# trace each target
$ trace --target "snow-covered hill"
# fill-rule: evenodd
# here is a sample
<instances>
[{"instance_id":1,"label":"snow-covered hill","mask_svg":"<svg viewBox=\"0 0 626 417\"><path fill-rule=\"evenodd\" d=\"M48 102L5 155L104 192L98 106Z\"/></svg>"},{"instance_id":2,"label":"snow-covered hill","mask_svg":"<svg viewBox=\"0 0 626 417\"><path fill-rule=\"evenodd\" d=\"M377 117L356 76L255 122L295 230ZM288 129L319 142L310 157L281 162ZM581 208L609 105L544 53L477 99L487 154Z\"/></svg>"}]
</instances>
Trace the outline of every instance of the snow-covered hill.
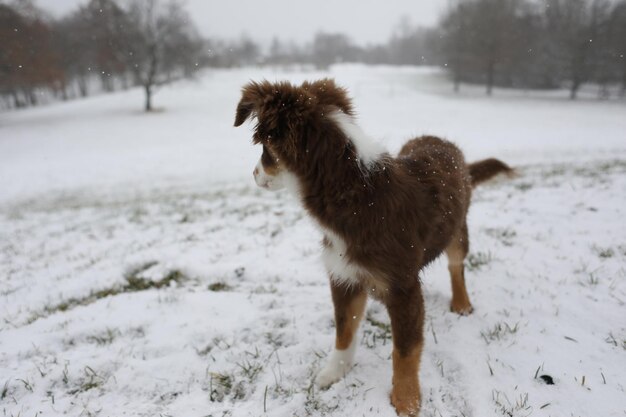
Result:
<instances>
[{"instance_id":1,"label":"snow-covered hill","mask_svg":"<svg viewBox=\"0 0 626 417\"><path fill-rule=\"evenodd\" d=\"M471 254L466 275L475 313L465 318L448 312L449 280L444 262L437 262L423 274L427 314L426 339L421 376L424 416L623 416L626 409L626 204L626 106L620 102L567 101L564 95L499 91L490 99L470 91L457 97L435 69L340 66L327 73L262 70L208 71L199 81L175 84L155 96L163 112L141 114L141 91L137 90L0 115L0 409L4 416L324 416L395 416L387 398L391 386L390 331L384 306L371 301L361 330L357 364L345 380L323 392L311 383L333 344L332 302L319 256L319 233L288 194L274 194L255 188L251 173L260 151L250 144L250 129L231 127L241 85L251 79L312 79L330 75L352 92L362 128L395 152L413 134L432 133L457 142L471 160L495 155L520 169L520 177L494 181L476 190L470 214Z\"/></svg>"}]
</instances>

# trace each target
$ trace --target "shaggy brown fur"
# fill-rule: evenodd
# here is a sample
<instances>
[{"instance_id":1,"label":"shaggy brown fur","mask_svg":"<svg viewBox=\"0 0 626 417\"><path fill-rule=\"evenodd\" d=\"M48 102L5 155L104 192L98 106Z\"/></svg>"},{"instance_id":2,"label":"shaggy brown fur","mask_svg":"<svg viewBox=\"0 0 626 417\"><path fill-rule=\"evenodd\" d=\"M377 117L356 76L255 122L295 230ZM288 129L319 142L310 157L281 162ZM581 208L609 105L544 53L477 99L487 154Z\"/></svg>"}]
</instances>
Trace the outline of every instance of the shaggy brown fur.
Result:
<instances>
[{"instance_id":1,"label":"shaggy brown fur","mask_svg":"<svg viewBox=\"0 0 626 417\"><path fill-rule=\"evenodd\" d=\"M464 282L463 262L468 250L466 216L470 202L472 186L502 172L512 172L502 161L491 159L468 165L459 149L450 142L430 136L414 139L405 144L396 158L385 154L367 166L362 162L352 141L329 115L339 111L352 116L353 108L345 91L327 79L297 86L287 83L252 82L244 87L236 115L235 126L241 125L248 117L255 115L257 119L253 137L254 143L263 145L263 168L273 172L284 170L296 179L300 201L325 232L323 244L327 250L338 250L337 239L345 244L345 253L338 254L349 264L358 267L349 287L338 284L330 272L337 330L337 349L346 349L353 337L364 308L367 293L384 303L390 315L394 347L393 354L394 373L391 400L399 414L418 415L420 404L418 373L423 340L424 307L419 272L444 251L448 254L453 293L451 310L467 315L472 309ZM358 317L350 321L345 317Z\"/></svg>"}]
</instances>

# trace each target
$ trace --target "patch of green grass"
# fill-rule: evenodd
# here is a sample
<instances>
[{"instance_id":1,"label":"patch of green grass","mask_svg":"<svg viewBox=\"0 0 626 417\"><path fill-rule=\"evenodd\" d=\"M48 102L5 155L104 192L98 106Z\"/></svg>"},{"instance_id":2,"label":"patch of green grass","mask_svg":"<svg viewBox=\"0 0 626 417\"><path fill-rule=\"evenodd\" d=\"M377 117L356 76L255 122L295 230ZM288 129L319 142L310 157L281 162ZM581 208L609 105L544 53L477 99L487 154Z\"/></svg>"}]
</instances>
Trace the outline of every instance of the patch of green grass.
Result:
<instances>
[{"instance_id":1,"label":"patch of green grass","mask_svg":"<svg viewBox=\"0 0 626 417\"><path fill-rule=\"evenodd\" d=\"M130 278L137 277L151 268L157 265L159 263L156 261L148 261L130 268L125 272L124 277L124 278L128 280Z\"/></svg>"},{"instance_id":2,"label":"patch of green grass","mask_svg":"<svg viewBox=\"0 0 626 417\"><path fill-rule=\"evenodd\" d=\"M114 341L116 337L120 335L120 330L107 328L104 332L92 335L87 336L86 340L90 343L94 343L98 345L109 345Z\"/></svg>"},{"instance_id":3,"label":"patch of green grass","mask_svg":"<svg viewBox=\"0 0 626 417\"><path fill-rule=\"evenodd\" d=\"M64 366L64 368L62 372L62 379L63 383L67 386L69 382L69 376L68 363L66 362Z\"/></svg>"},{"instance_id":4,"label":"patch of green grass","mask_svg":"<svg viewBox=\"0 0 626 417\"><path fill-rule=\"evenodd\" d=\"M170 403L182 394L182 392L180 391L173 391L171 392L167 392L163 394L159 395L159 398L162 402L166 403ZM164 415L160 415L164 417L166 416Z\"/></svg>"},{"instance_id":5,"label":"patch of green grass","mask_svg":"<svg viewBox=\"0 0 626 417\"><path fill-rule=\"evenodd\" d=\"M382 322L375 319L372 315L368 313L366 317L366 321L373 326L387 333L391 333L391 324Z\"/></svg>"},{"instance_id":6,"label":"patch of green grass","mask_svg":"<svg viewBox=\"0 0 626 417\"><path fill-rule=\"evenodd\" d=\"M285 399L292 397L296 391L294 388L287 387L287 388L277 383L269 389L269 393L271 394L271 398L274 399L280 398Z\"/></svg>"},{"instance_id":7,"label":"patch of green grass","mask_svg":"<svg viewBox=\"0 0 626 417\"><path fill-rule=\"evenodd\" d=\"M0 392L0 399L3 400L7 397L8 392L8 388L10 380L7 380L4 385L1 391Z\"/></svg>"},{"instance_id":8,"label":"patch of green grass","mask_svg":"<svg viewBox=\"0 0 626 417\"><path fill-rule=\"evenodd\" d=\"M209 398L211 402L221 402L230 397L234 400L240 400L246 398L246 391L245 386L242 381L236 381L234 375L227 373L210 373Z\"/></svg>"},{"instance_id":9,"label":"patch of green grass","mask_svg":"<svg viewBox=\"0 0 626 417\"><path fill-rule=\"evenodd\" d=\"M392 337L391 325L377 320L369 313L365 317L366 322L375 328L373 329L364 329L363 334L363 340L365 344L368 348L375 348L380 341L384 345L391 341Z\"/></svg>"},{"instance_id":10,"label":"patch of green grass","mask_svg":"<svg viewBox=\"0 0 626 417\"><path fill-rule=\"evenodd\" d=\"M278 290L274 285L271 284L267 286L263 285L260 285L255 288L251 291L251 293L256 294L275 294L279 291Z\"/></svg>"},{"instance_id":11,"label":"patch of green grass","mask_svg":"<svg viewBox=\"0 0 626 417\"><path fill-rule=\"evenodd\" d=\"M228 343L223 336L217 336L212 339L212 343L213 345L221 350L226 350L231 348L231 344Z\"/></svg>"},{"instance_id":12,"label":"patch of green grass","mask_svg":"<svg viewBox=\"0 0 626 417\"><path fill-rule=\"evenodd\" d=\"M514 239L517 235L516 231L511 228L489 228L485 229L485 233L497 239L501 242L506 246L512 246Z\"/></svg>"},{"instance_id":13,"label":"patch of green grass","mask_svg":"<svg viewBox=\"0 0 626 417\"><path fill-rule=\"evenodd\" d=\"M527 191L533 188L534 184L533 183L525 182L521 182L517 184L515 184L515 188L516 188L521 191Z\"/></svg>"},{"instance_id":14,"label":"patch of green grass","mask_svg":"<svg viewBox=\"0 0 626 417\"><path fill-rule=\"evenodd\" d=\"M264 357L259 350L255 346L254 350L246 351L241 359L235 362L235 368L230 370L218 372L208 372L209 382L210 401L215 402L221 402L227 400L237 401L247 398L249 394L255 390L255 384L268 363L269 357Z\"/></svg>"},{"instance_id":15,"label":"patch of green grass","mask_svg":"<svg viewBox=\"0 0 626 417\"><path fill-rule=\"evenodd\" d=\"M481 335L488 345L489 344L494 341L498 341L504 339L509 335L517 333L519 329L519 323L517 323L513 326L511 326L505 322L498 322L491 328L481 331Z\"/></svg>"},{"instance_id":16,"label":"patch of green grass","mask_svg":"<svg viewBox=\"0 0 626 417\"><path fill-rule=\"evenodd\" d=\"M219 402L223 401L225 396L226 396L231 392L233 384L233 378L230 374L214 373L210 373L210 384L209 388L210 394L210 401L215 402Z\"/></svg>"},{"instance_id":17,"label":"patch of green grass","mask_svg":"<svg viewBox=\"0 0 626 417\"><path fill-rule=\"evenodd\" d=\"M598 285L599 281L599 278L595 273L591 272L593 273L589 273L586 281L585 284L589 286L594 286Z\"/></svg>"},{"instance_id":18,"label":"patch of green grass","mask_svg":"<svg viewBox=\"0 0 626 417\"><path fill-rule=\"evenodd\" d=\"M266 332L265 334L265 338L268 343L275 348L281 347L284 343L282 339L282 335L281 334L277 334L270 332Z\"/></svg>"},{"instance_id":19,"label":"patch of green grass","mask_svg":"<svg viewBox=\"0 0 626 417\"><path fill-rule=\"evenodd\" d=\"M593 250L595 254L599 257L603 259L606 259L611 258L615 256L615 252L613 248L607 247L602 248L604 247L593 246Z\"/></svg>"},{"instance_id":20,"label":"patch of green grass","mask_svg":"<svg viewBox=\"0 0 626 417\"><path fill-rule=\"evenodd\" d=\"M606 342L616 347L620 346L623 348L622 349L626 350L626 338L619 340L614 336L612 332L611 331L605 339Z\"/></svg>"},{"instance_id":21,"label":"patch of green grass","mask_svg":"<svg viewBox=\"0 0 626 417\"><path fill-rule=\"evenodd\" d=\"M85 377L82 379L77 387L68 391L68 394L73 395L79 393L88 391L101 386L107 381L92 368L87 365L84 369Z\"/></svg>"},{"instance_id":22,"label":"patch of green grass","mask_svg":"<svg viewBox=\"0 0 626 417\"><path fill-rule=\"evenodd\" d=\"M211 344L209 344L202 348L201 349L195 348L196 352L199 356L206 356L212 351L213 347L213 345Z\"/></svg>"},{"instance_id":23,"label":"patch of green grass","mask_svg":"<svg viewBox=\"0 0 626 417\"><path fill-rule=\"evenodd\" d=\"M579 279L579 285L593 287L599 284L599 278L597 272L602 268L597 268L590 272L588 263L581 261L581 266L573 271L576 273L582 275L584 279Z\"/></svg>"},{"instance_id":24,"label":"patch of green grass","mask_svg":"<svg viewBox=\"0 0 626 417\"><path fill-rule=\"evenodd\" d=\"M260 362L252 360L246 360L236 363L237 367L241 370L242 374L247 378L249 382L254 382L260 373L264 369Z\"/></svg>"},{"instance_id":25,"label":"patch of green grass","mask_svg":"<svg viewBox=\"0 0 626 417\"><path fill-rule=\"evenodd\" d=\"M33 387L31 383L27 380L22 379L18 378L17 381L20 381L24 385L25 389L32 393L33 391Z\"/></svg>"},{"instance_id":26,"label":"patch of green grass","mask_svg":"<svg viewBox=\"0 0 626 417\"><path fill-rule=\"evenodd\" d=\"M85 392L91 389L96 388L102 384L98 381L94 380L90 380L82 384L78 390L74 392Z\"/></svg>"},{"instance_id":27,"label":"patch of green grass","mask_svg":"<svg viewBox=\"0 0 626 417\"><path fill-rule=\"evenodd\" d=\"M149 262L131 270L125 274L126 283L90 292L89 295L82 297L72 297L54 305L48 305L44 307L43 311L33 314L27 322L29 324L39 319L53 314L59 312L64 312L79 306L87 305L104 298L117 295L124 293L129 293L154 289L159 289L171 286L172 283L180 283L188 278L179 270L173 270L169 272L162 278L158 280L153 280L142 277L140 274L150 268L157 264L157 262Z\"/></svg>"},{"instance_id":28,"label":"patch of green grass","mask_svg":"<svg viewBox=\"0 0 626 417\"><path fill-rule=\"evenodd\" d=\"M213 283L208 286L208 290L216 292L231 291L232 287L229 285L223 282L216 282L214 283Z\"/></svg>"},{"instance_id":29,"label":"patch of green grass","mask_svg":"<svg viewBox=\"0 0 626 417\"><path fill-rule=\"evenodd\" d=\"M577 274L582 275L582 278L578 280L578 283L583 286L594 287L598 285L600 281L598 274L602 267L597 268L592 271L589 270L589 265L587 262L581 261L580 266L573 271Z\"/></svg>"},{"instance_id":30,"label":"patch of green grass","mask_svg":"<svg viewBox=\"0 0 626 417\"><path fill-rule=\"evenodd\" d=\"M477 252L475 253L471 253L466 257L465 262L465 266L468 271L472 271L479 270L484 266L488 264L494 260L493 255L489 252Z\"/></svg>"},{"instance_id":31,"label":"patch of green grass","mask_svg":"<svg viewBox=\"0 0 626 417\"><path fill-rule=\"evenodd\" d=\"M206 356L216 348L223 351L227 350L231 348L231 344L228 343L223 336L215 336L204 348L200 349L196 349L196 353L201 356Z\"/></svg>"},{"instance_id":32,"label":"patch of green grass","mask_svg":"<svg viewBox=\"0 0 626 417\"><path fill-rule=\"evenodd\" d=\"M317 388L312 380L308 387L306 391L306 399L304 405L305 410L308 415L321 413L323 415L331 414L339 408L339 404L332 405L325 402L321 397L317 395Z\"/></svg>"},{"instance_id":33,"label":"patch of green grass","mask_svg":"<svg viewBox=\"0 0 626 417\"><path fill-rule=\"evenodd\" d=\"M169 286L173 283L178 283L184 280L186 278L180 270L172 270L159 280L153 280L147 279L141 276L141 273L154 266L157 262L150 262L140 267L129 272L125 275L126 283L119 292L131 292L142 291L154 288L158 289Z\"/></svg>"},{"instance_id":34,"label":"patch of green grass","mask_svg":"<svg viewBox=\"0 0 626 417\"><path fill-rule=\"evenodd\" d=\"M528 393L521 394L517 397L516 397L514 402L511 402L505 393L494 389L492 392L492 399L496 407L496 411L500 413L502 416L509 417L513 417L523 415L529 415L527 414L520 414L523 413L527 413L533 409L529 403L529 397Z\"/></svg>"},{"instance_id":35,"label":"patch of green grass","mask_svg":"<svg viewBox=\"0 0 626 417\"><path fill-rule=\"evenodd\" d=\"M179 283L185 278L181 271L173 270L168 273L165 277L159 280L155 281L143 278L133 277L127 279L127 284L122 288L122 292L129 292L142 291L154 288L158 289L170 286L174 282Z\"/></svg>"}]
</instances>

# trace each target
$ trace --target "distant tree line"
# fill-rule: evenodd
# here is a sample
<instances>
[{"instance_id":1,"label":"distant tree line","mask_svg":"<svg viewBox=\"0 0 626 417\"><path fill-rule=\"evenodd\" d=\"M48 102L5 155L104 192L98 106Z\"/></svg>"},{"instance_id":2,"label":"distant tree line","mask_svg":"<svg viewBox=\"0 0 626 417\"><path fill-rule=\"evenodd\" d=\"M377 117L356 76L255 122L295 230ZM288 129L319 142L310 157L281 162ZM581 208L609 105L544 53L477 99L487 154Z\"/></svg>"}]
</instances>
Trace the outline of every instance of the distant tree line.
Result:
<instances>
[{"instance_id":1,"label":"distant tree line","mask_svg":"<svg viewBox=\"0 0 626 417\"><path fill-rule=\"evenodd\" d=\"M376 64L411 65L439 65L447 70L458 92L461 83L485 84L487 94L491 94L494 86L537 89L569 88L571 98L575 98L581 86L586 83L598 84L602 98L608 96L611 87L619 87L622 98L626 93L626 0L613 1L607 0L455 0L436 28L413 28L406 19L402 20L387 44L359 47L351 44L345 35L320 33L314 39L310 56L313 63L322 68L334 62L353 61Z\"/></svg>"},{"instance_id":2,"label":"distant tree line","mask_svg":"<svg viewBox=\"0 0 626 417\"><path fill-rule=\"evenodd\" d=\"M449 11L439 26L440 35L439 52L455 83L455 89L462 82L486 84L488 95L494 86L530 88L552 88L569 87L571 98L575 98L581 85L591 82L601 86L601 94L608 95L608 85L621 85L621 94L626 93L626 1L592 0L545 0L540 2L524 0L460 0Z\"/></svg>"},{"instance_id":3,"label":"distant tree line","mask_svg":"<svg viewBox=\"0 0 626 417\"><path fill-rule=\"evenodd\" d=\"M623 97L626 93L626 0L454 0L436 28L413 27L407 18L403 18L386 43L363 46L356 45L343 33L317 33L311 43L300 45L275 39L266 50L246 36L230 41L202 38L179 0L91 0L66 16L56 20L36 7L34 0L0 0L0 106L6 108L31 106L50 99L66 100L99 92L141 86L145 92L145 110L152 110L152 95L157 87L172 81L191 76L202 67L232 67L250 65L313 65L322 69L339 62L360 62L370 64L413 65L439 65L447 70L457 91L462 83L483 84L490 95L494 86L541 89L568 88L574 99L583 83L592 83L600 86L600 96L608 96L611 89L618 86Z\"/></svg>"},{"instance_id":4,"label":"distant tree line","mask_svg":"<svg viewBox=\"0 0 626 417\"><path fill-rule=\"evenodd\" d=\"M88 95L93 91L111 91L132 86L142 86L146 92L145 110L152 110L152 95L155 88L176 79L190 76L199 68L203 43L185 11L177 1L145 0L128 0L124 9L115 0L92 0L69 15L57 20L53 19L37 8L32 0L18 0L0 5L0 94L6 107L21 107L38 104L39 99L53 97L64 99Z\"/></svg>"},{"instance_id":5,"label":"distant tree line","mask_svg":"<svg viewBox=\"0 0 626 417\"><path fill-rule=\"evenodd\" d=\"M152 97L156 88L176 80L193 76L200 68L208 66L227 67L263 64L260 47L246 36L232 42L202 38L180 0L90 0L62 18L56 19L37 7L36 0L0 0L0 108L19 108L39 104L43 101L71 99L140 85L145 91L145 108L148 112L153 108Z\"/></svg>"}]
</instances>

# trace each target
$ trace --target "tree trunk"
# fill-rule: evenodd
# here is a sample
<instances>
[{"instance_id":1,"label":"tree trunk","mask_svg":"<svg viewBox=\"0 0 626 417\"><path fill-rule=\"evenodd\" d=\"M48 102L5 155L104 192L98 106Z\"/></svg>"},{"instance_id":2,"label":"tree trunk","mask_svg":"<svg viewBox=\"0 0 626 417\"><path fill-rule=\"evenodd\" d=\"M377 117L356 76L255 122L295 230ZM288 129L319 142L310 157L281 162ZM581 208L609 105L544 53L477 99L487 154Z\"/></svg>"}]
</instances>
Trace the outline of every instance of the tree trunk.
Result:
<instances>
[{"instance_id":1,"label":"tree trunk","mask_svg":"<svg viewBox=\"0 0 626 417\"><path fill-rule=\"evenodd\" d=\"M63 80L64 81L60 81L58 87L57 91L59 92L63 101L67 101L69 97L68 98L67 86L66 82Z\"/></svg>"},{"instance_id":2,"label":"tree trunk","mask_svg":"<svg viewBox=\"0 0 626 417\"><path fill-rule=\"evenodd\" d=\"M453 74L454 80L453 79L454 87L454 91L455 93L459 93L460 89L461 79L461 74L460 63L457 62L456 67L454 70Z\"/></svg>"},{"instance_id":3,"label":"tree trunk","mask_svg":"<svg viewBox=\"0 0 626 417\"><path fill-rule=\"evenodd\" d=\"M623 69L622 76L622 81L621 92L620 94L622 98L626 97L626 64L625 64Z\"/></svg>"},{"instance_id":4,"label":"tree trunk","mask_svg":"<svg viewBox=\"0 0 626 417\"><path fill-rule=\"evenodd\" d=\"M102 87L105 92L111 92L115 91L115 86L110 72L105 71L105 73L101 75L101 83Z\"/></svg>"},{"instance_id":5,"label":"tree trunk","mask_svg":"<svg viewBox=\"0 0 626 417\"><path fill-rule=\"evenodd\" d=\"M86 81L84 76L78 76L78 79L77 79L79 90L81 97L86 97L88 94L88 90Z\"/></svg>"},{"instance_id":6,"label":"tree trunk","mask_svg":"<svg viewBox=\"0 0 626 417\"><path fill-rule=\"evenodd\" d=\"M30 89L27 94L28 100L29 101L31 106L36 106L37 104L37 100L36 93L31 89Z\"/></svg>"},{"instance_id":7,"label":"tree trunk","mask_svg":"<svg viewBox=\"0 0 626 417\"><path fill-rule=\"evenodd\" d=\"M125 72L120 75L121 85L123 86L121 87L123 90L127 90L129 87L128 76L129 75Z\"/></svg>"},{"instance_id":8,"label":"tree trunk","mask_svg":"<svg viewBox=\"0 0 626 417\"><path fill-rule=\"evenodd\" d=\"M488 63L487 74L487 83L486 94L489 96L493 95L492 94L493 85L494 79L494 74L495 70L493 61L492 61Z\"/></svg>"},{"instance_id":9,"label":"tree trunk","mask_svg":"<svg viewBox=\"0 0 626 417\"><path fill-rule=\"evenodd\" d=\"M152 111L152 105L151 101L152 95L152 88L155 84L158 71L158 63L157 48L156 44L151 45L149 50L150 56L150 64L148 73L146 81L144 84L146 94L146 98L145 111L147 112Z\"/></svg>"},{"instance_id":10,"label":"tree trunk","mask_svg":"<svg viewBox=\"0 0 626 417\"><path fill-rule=\"evenodd\" d=\"M0 96L2 99L3 104L1 106L0 104L0 108L5 109L11 109L13 108L13 104L10 96L4 95L0 95Z\"/></svg>"},{"instance_id":11,"label":"tree trunk","mask_svg":"<svg viewBox=\"0 0 626 417\"><path fill-rule=\"evenodd\" d=\"M106 92L110 92L111 90L110 84L108 79L106 75L105 74L101 74L100 76L101 86L103 91Z\"/></svg>"},{"instance_id":12,"label":"tree trunk","mask_svg":"<svg viewBox=\"0 0 626 417\"><path fill-rule=\"evenodd\" d=\"M152 111L152 105L151 101L152 95L152 85L150 84L145 84L144 87L146 96L145 105L145 111L148 112Z\"/></svg>"},{"instance_id":13,"label":"tree trunk","mask_svg":"<svg viewBox=\"0 0 626 417\"><path fill-rule=\"evenodd\" d=\"M573 59L572 72L572 84L570 92L570 99L574 101L577 97L577 94L580 87L588 78L587 75L588 73L585 67L585 61L586 45L581 48Z\"/></svg>"},{"instance_id":14,"label":"tree trunk","mask_svg":"<svg viewBox=\"0 0 626 417\"><path fill-rule=\"evenodd\" d=\"M577 94L578 90L580 87L580 82L579 80L575 78L572 82L572 85L570 91L570 98L571 100L575 100L577 98Z\"/></svg>"},{"instance_id":15,"label":"tree trunk","mask_svg":"<svg viewBox=\"0 0 626 417\"><path fill-rule=\"evenodd\" d=\"M20 99L18 92L16 90L12 90L11 94L13 98L14 102L14 107L19 109L20 108L24 107L24 105Z\"/></svg>"},{"instance_id":16,"label":"tree trunk","mask_svg":"<svg viewBox=\"0 0 626 417\"><path fill-rule=\"evenodd\" d=\"M599 99L603 99L605 100L610 98L610 92L608 86L608 81L602 81L601 80L600 85L598 93L598 97Z\"/></svg>"}]
</instances>

